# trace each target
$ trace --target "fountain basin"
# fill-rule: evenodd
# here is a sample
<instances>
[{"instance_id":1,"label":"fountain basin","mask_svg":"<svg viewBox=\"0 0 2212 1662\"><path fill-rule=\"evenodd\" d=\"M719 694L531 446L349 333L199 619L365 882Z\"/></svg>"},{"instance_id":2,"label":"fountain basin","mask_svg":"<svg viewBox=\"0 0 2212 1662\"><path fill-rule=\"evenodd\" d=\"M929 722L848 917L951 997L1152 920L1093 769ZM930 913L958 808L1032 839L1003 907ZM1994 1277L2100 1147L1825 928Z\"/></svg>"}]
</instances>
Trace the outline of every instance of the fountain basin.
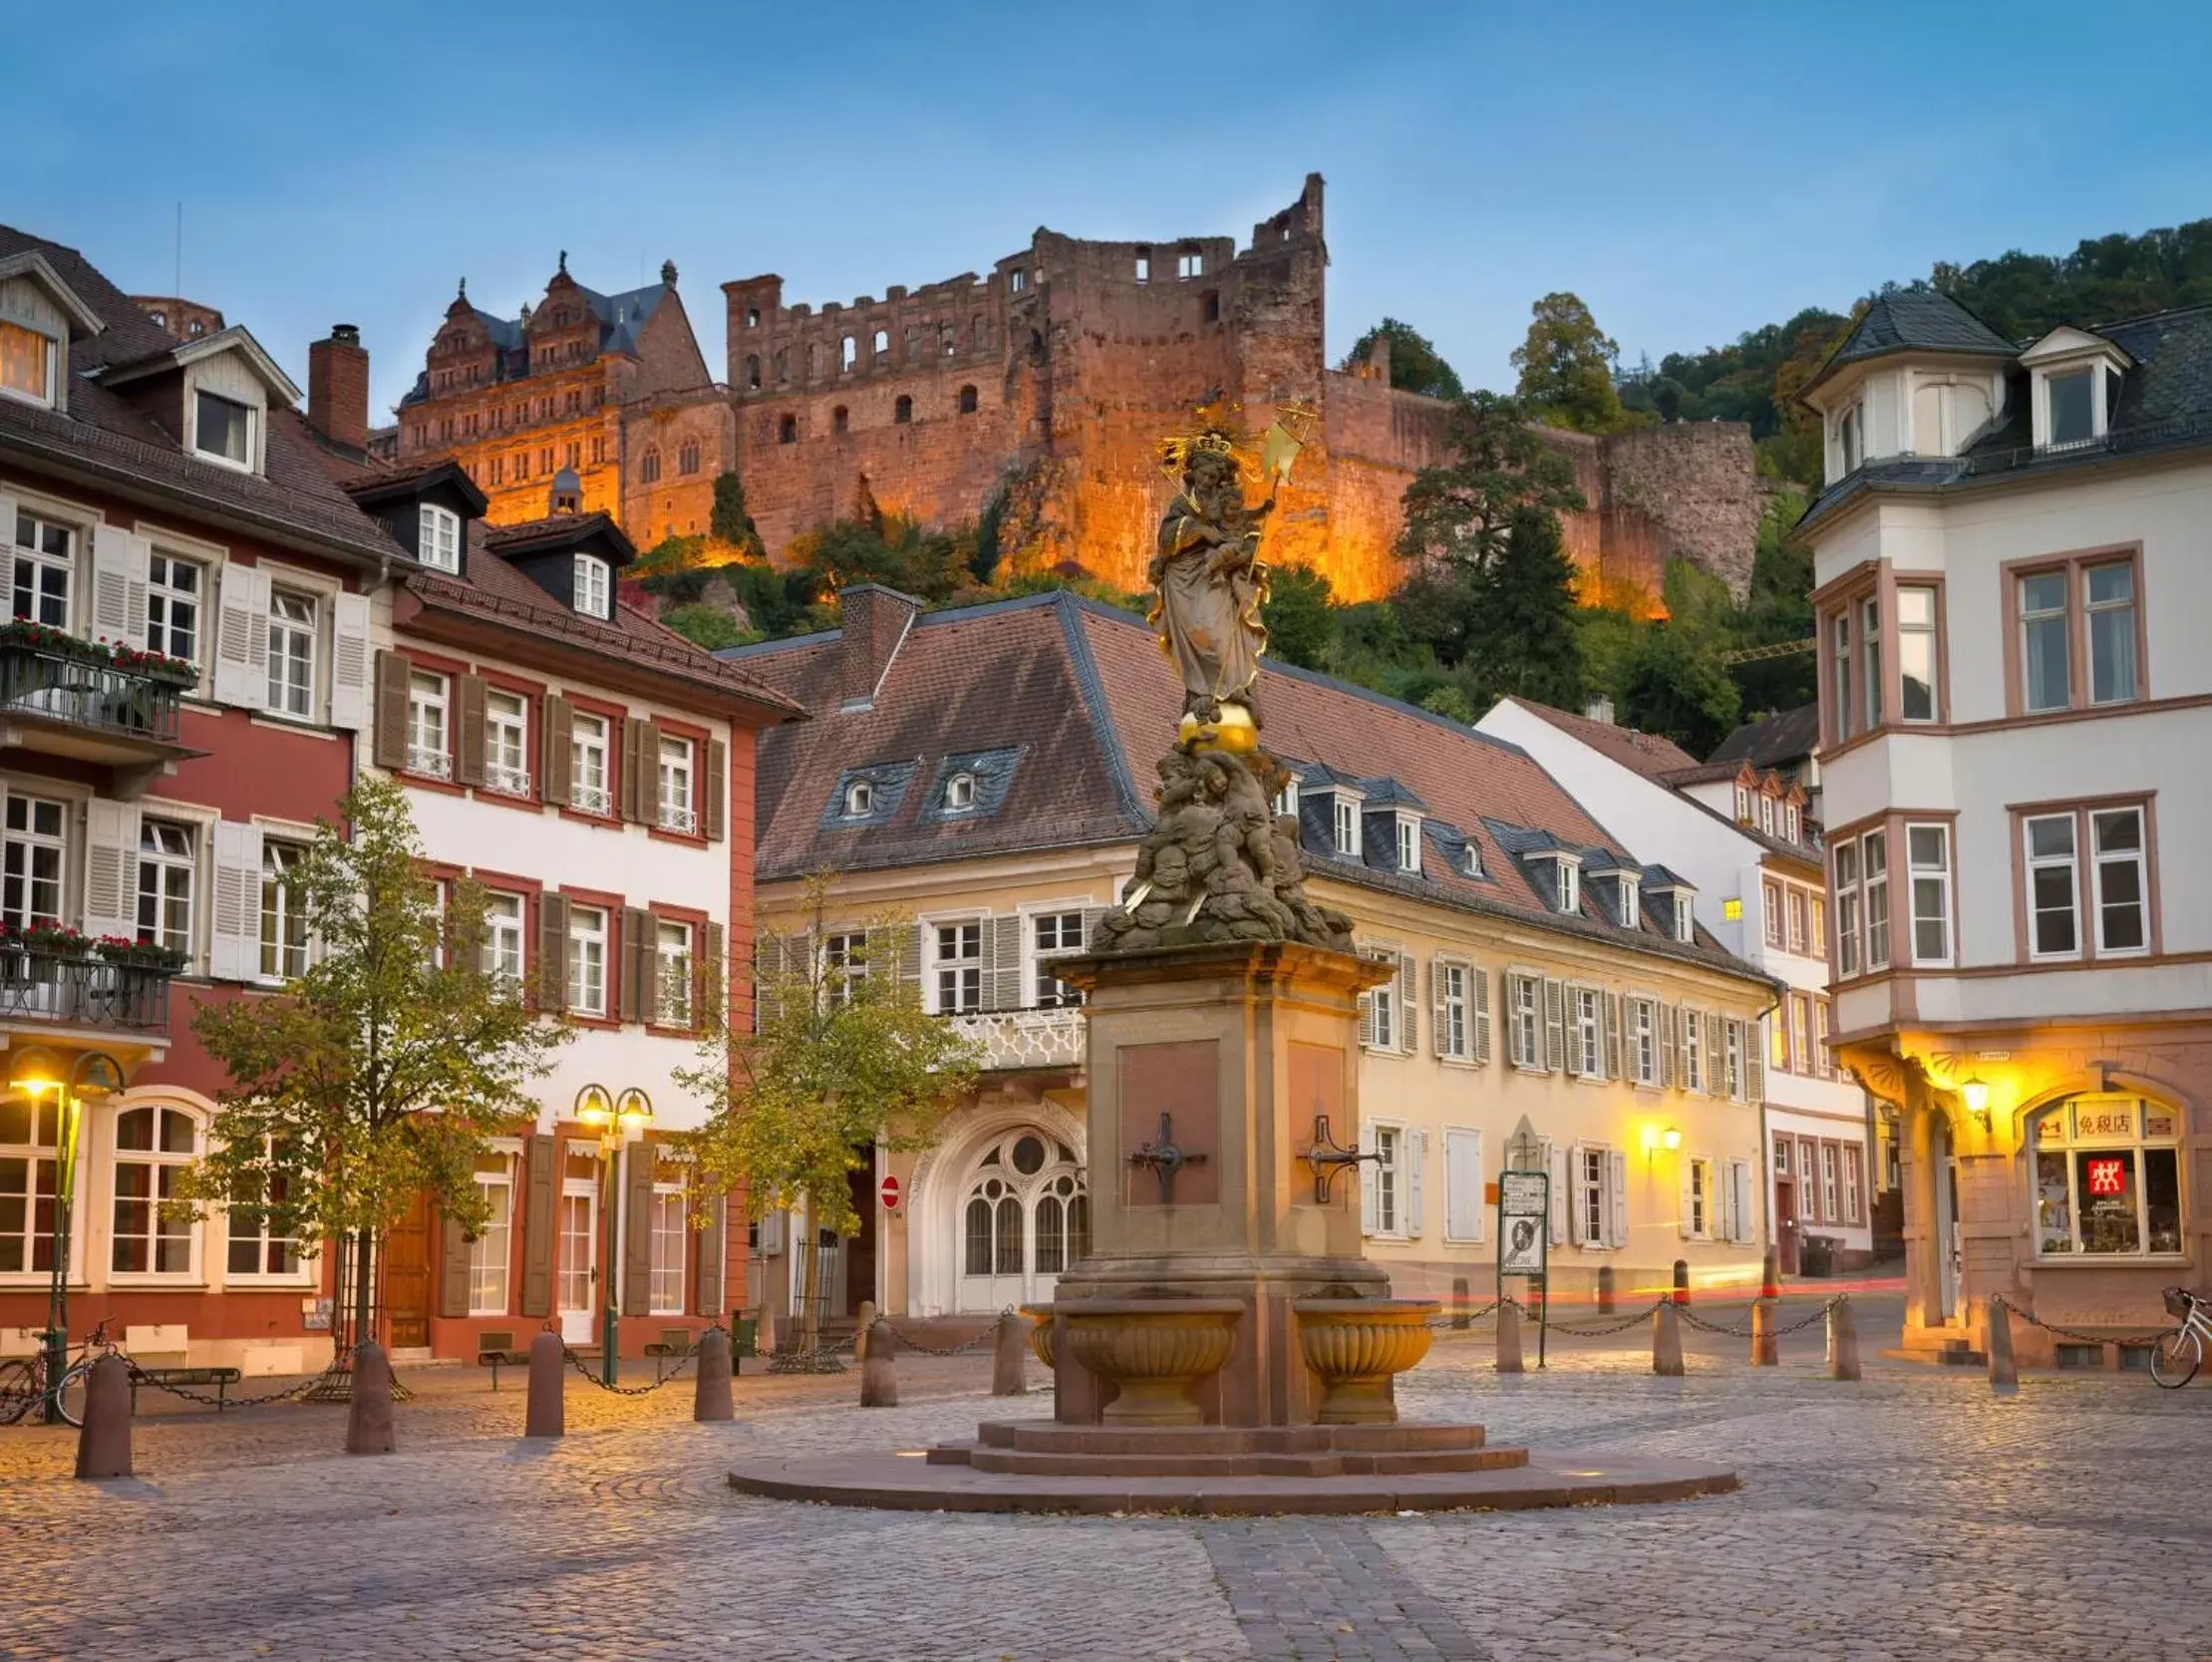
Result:
<instances>
[{"instance_id":1,"label":"fountain basin","mask_svg":"<svg viewBox=\"0 0 2212 1662\"><path fill-rule=\"evenodd\" d=\"M1032 1353L1049 1369L1055 1368L1055 1337L1054 1306L1050 1304L1022 1305L1022 1313L1031 1318L1032 1325L1028 1337Z\"/></svg>"},{"instance_id":2,"label":"fountain basin","mask_svg":"<svg viewBox=\"0 0 2212 1662\"><path fill-rule=\"evenodd\" d=\"M1118 1387L1118 1394L1102 1412L1106 1424L1142 1426L1199 1425L1203 1412L1189 1394L1193 1386L1219 1372L1230 1356L1236 1326L1246 1311L1237 1299L1192 1299L1066 1300L1054 1308L1067 1322L1066 1339L1073 1355L1083 1366Z\"/></svg>"},{"instance_id":3,"label":"fountain basin","mask_svg":"<svg viewBox=\"0 0 2212 1662\"><path fill-rule=\"evenodd\" d=\"M1391 1390L1391 1378L1416 1366L1429 1350L1433 1335L1427 1324L1441 1310L1437 1301L1355 1298L1313 1298L1292 1301L1303 1359L1324 1381L1325 1394L1315 1416L1322 1425L1392 1424L1399 1418Z\"/></svg>"}]
</instances>

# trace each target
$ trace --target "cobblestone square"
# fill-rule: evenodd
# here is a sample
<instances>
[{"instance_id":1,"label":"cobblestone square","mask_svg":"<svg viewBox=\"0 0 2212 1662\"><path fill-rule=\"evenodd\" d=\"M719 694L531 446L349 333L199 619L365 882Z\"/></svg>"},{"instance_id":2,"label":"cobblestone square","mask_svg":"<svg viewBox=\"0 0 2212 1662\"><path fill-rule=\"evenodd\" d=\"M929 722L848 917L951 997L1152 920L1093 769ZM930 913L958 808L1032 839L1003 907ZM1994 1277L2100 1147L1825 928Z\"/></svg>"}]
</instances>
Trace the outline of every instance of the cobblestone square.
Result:
<instances>
[{"instance_id":1,"label":"cobblestone square","mask_svg":"<svg viewBox=\"0 0 2212 1662\"><path fill-rule=\"evenodd\" d=\"M1654 1379L1640 1345L1562 1342L1542 1375L1496 1376L1483 1337L1448 1335L1401 1391L1409 1415L1480 1420L1497 1442L1725 1460L1743 1476L1739 1494L1673 1505L1327 1519L1048 1518L876 1512L749 1499L727 1490L724 1469L742 1454L923 1446L969 1432L979 1416L1049 1412L1041 1370L1026 1401L992 1402L976 1356L903 1362L903 1406L864 1413L851 1406L856 1378L739 1380L737 1425L693 1426L688 1382L640 1399L613 1399L572 1381L565 1441L523 1444L519 1380L494 1396L475 1370L423 1370L399 1420L399 1455L347 1460L338 1407L152 1414L136 1423L139 1479L97 1486L71 1482L72 1434L0 1430L0 1526L9 1564L0 1656L215 1659L220 1658L785 1657L797 1658L1793 1658L1808 1661L2212 1657L2212 1393L2160 1393L2138 1374L2033 1374L2015 1399L1994 1399L1978 1372L1875 1365L1855 1386L1822 1378L1817 1329L1785 1339L1781 1369L1754 1371L1717 1342L1694 1352L1686 1379Z\"/></svg>"}]
</instances>

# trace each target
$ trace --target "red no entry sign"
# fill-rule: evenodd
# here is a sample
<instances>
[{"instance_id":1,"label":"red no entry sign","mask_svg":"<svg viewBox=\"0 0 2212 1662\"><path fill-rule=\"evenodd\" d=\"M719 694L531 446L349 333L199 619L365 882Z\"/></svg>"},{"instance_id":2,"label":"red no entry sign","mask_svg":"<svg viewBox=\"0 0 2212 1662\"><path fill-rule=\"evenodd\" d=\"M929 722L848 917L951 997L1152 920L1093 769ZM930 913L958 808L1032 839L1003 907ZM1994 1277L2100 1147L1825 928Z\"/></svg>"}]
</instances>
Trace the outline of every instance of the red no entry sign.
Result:
<instances>
[{"instance_id":1,"label":"red no entry sign","mask_svg":"<svg viewBox=\"0 0 2212 1662\"><path fill-rule=\"evenodd\" d=\"M899 1204L901 1191L899 1179L894 1175L887 1175L882 1178L879 1189L881 1203L886 1210L896 1210Z\"/></svg>"}]
</instances>

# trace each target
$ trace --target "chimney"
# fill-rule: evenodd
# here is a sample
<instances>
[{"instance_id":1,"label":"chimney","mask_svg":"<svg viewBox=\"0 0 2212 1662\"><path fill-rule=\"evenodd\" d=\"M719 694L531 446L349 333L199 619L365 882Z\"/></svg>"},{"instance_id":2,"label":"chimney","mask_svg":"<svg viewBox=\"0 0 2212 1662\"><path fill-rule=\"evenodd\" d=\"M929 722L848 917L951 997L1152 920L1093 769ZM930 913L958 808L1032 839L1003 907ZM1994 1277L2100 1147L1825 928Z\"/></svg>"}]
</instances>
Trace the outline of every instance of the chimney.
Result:
<instances>
[{"instance_id":1,"label":"chimney","mask_svg":"<svg viewBox=\"0 0 2212 1662\"><path fill-rule=\"evenodd\" d=\"M329 338L310 344L308 419L313 428L331 442L355 451L367 451L369 424L369 359L355 324L334 324Z\"/></svg>"},{"instance_id":2,"label":"chimney","mask_svg":"<svg viewBox=\"0 0 2212 1662\"><path fill-rule=\"evenodd\" d=\"M868 710L923 602L880 584L864 583L841 590L838 597L841 621L840 709L847 711Z\"/></svg>"},{"instance_id":3,"label":"chimney","mask_svg":"<svg viewBox=\"0 0 2212 1662\"><path fill-rule=\"evenodd\" d=\"M1615 708L1610 696L1601 695L1589 701L1586 707L1586 716L1589 720L1610 725L1615 722Z\"/></svg>"}]
</instances>

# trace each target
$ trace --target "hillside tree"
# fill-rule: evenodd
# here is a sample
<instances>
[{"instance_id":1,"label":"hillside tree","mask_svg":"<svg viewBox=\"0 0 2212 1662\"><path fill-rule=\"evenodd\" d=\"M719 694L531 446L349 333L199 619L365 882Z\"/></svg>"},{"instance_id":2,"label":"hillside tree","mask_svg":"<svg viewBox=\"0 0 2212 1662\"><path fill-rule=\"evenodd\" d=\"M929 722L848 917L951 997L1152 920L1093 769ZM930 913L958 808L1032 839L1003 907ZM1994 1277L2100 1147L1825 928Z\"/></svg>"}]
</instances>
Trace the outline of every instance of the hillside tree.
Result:
<instances>
[{"instance_id":1,"label":"hillside tree","mask_svg":"<svg viewBox=\"0 0 2212 1662\"><path fill-rule=\"evenodd\" d=\"M1531 322L1523 343L1509 358L1519 375L1517 394L1524 405L1550 423L1593 435L1609 434L1630 423L1614 380L1619 346L1602 332L1586 304L1572 292L1556 291L1533 303Z\"/></svg>"},{"instance_id":2,"label":"hillside tree","mask_svg":"<svg viewBox=\"0 0 2212 1662\"><path fill-rule=\"evenodd\" d=\"M1411 325L1390 316L1358 338L1340 367L1347 372L1355 371L1367 358L1377 340L1387 340L1390 349L1389 384L1392 388L1442 400L1457 400L1465 395L1460 378L1429 341Z\"/></svg>"}]
</instances>

